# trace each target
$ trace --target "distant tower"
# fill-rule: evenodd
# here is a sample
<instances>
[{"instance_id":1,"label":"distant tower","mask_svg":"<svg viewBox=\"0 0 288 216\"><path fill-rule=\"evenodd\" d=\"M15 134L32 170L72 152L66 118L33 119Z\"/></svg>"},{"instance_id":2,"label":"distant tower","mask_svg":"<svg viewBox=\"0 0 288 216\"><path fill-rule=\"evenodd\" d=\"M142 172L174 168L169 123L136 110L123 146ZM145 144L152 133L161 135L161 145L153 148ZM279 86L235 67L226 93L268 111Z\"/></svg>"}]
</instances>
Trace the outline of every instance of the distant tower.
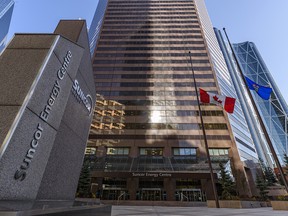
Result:
<instances>
[{"instance_id":1,"label":"distant tower","mask_svg":"<svg viewBox=\"0 0 288 216\"><path fill-rule=\"evenodd\" d=\"M13 10L15 1L11 0L0 0L0 53L2 52L5 47L7 38L7 36L11 20Z\"/></svg>"},{"instance_id":2,"label":"distant tower","mask_svg":"<svg viewBox=\"0 0 288 216\"><path fill-rule=\"evenodd\" d=\"M245 84L242 80L240 76L240 72L236 65L235 59L232 56L231 50L227 44L224 40L220 30L214 28L215 33L222 52L228 68L230 76L233 82L233 85L236 91L238 100L240 103L247 123L247 127L249 128L259 159L263 160L263 162L272 168L274 165L274 161L271 155L268 145L261 129L261 127L255 113L249 104L251 103L246 91Z\"/></svg>"},{"instance_id":3,"label":"distant tower","mask_svg":"<svg viewBox=\"0 0 288 216\"><path fill-rule=\"evenodd\" d=\"M107 6L108 0L99 0L94 16L90 27L89 29L88 38L89 36L90 49L90 53L92 57L96 46L100 31L102 24L103 19L105 11Z\"/></svg>"},{"instance_id":4,"label":"distant tower","mask_svg":"<svg viewBox=\"0 0 288 216\"><path fill-rule=\"evenodd\" d=\"M273 90L271 96L269 100L264 100L257 95L252 91L253 98L257 105L259 111L263 120L268 133L274 146L276 152L281 163L283 163L283 155L288 153L288 127L287 114L288 108L286 103L262 58L254 43L252 42L242 42L244 43L233 44L233 48L239 62L244 75L251 79L257 83L264 86L270 86Z\"/></svg>"}]
</instances>

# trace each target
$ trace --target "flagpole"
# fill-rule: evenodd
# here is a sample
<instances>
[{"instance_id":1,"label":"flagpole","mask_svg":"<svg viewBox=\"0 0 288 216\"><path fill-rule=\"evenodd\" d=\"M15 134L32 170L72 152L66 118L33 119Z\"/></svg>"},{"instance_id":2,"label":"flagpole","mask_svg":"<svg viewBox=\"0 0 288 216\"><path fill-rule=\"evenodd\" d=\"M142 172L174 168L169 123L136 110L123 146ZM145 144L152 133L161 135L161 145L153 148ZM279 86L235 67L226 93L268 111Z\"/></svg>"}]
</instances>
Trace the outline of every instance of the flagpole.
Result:
<instances>
[{"instance_id":1,"label":"flagpole","mask_svg":"<svg viewBox=\"0 0 288 216\"><path fill-rule=\"evenodd\" d=\"M254 101L251 93L250 90L247 85L246 82L244 75L242 71L239 63L233 49L228 36L224 27L223 30L225 34L229 44L231 50L234 58L239 69L241 77L244 83L250 99L252 103L254 109L258 118L262 129L273 157L275 161L277 167L279 171L285 187L287 192L288 192L288 184L284 174L283 170L279 161L277 155L275 151L272 143L265 126L263 121L257 108L255 101Z\"/></svg>"},{"instance_id":2,"label":"flagpole","mask_svg":"<svg viewBox=\"0 0 288 216\"><path fill-rule=\"evenodd\" d=\"M199 99L197 86L194 72L191 55L191 53L189 50L189 54L190 60L191 68L194 84L196 95L199 112L200 120L201 120L201 124L204 140L207 157L209 166L210 174L212 185L214 196L215 201L216 205L216 208L220 208L219 203L219 201L215 184L214 176L213 171L212 165L210 157L209 149L207 139L204 125L201 108Z\"/></svg>"}]
</instances>

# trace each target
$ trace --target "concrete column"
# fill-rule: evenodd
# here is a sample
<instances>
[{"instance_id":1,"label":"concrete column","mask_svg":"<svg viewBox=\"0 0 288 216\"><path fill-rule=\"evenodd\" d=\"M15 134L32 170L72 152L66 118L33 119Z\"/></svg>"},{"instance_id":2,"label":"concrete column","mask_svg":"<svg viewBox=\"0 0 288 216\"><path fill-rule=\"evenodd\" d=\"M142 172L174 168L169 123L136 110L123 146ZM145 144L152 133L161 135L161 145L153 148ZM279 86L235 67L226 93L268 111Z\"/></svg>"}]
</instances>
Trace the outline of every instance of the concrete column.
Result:
<instances>
[{"instance_id":1,"label":"concrete column","mask_svg":"<svg viewBox=\"0 0 288 216\"><path fill-rule=\"evenodd\" d=\"M214 196L213 191L212 183L210 179L201 179L201 181L202 193L203 191L206 195L207 200L214 200Z\"/></svg>"},{"instance_id":2,"label":"concrete column","mask_svg":"<svg viewBox=\"0 0 288 216\"><path fill-rule=\"evenodd\" d=\"M138 189L139 181L139 179L137 178L128 178L127 180L127 184L128 192L130 196L130 200L136 200L136 193Z\"/></svg>"},{"instance_id":3,"label":"concrete column","mask_svg":"<svg viewBox=\"0 0 288 216\"><path fill-rule=\"evenodd\" d=\"M172 178L165 178L164 181L164 191L166 191L167 201L175 201L175 197L176 183L176 179Z\"/></svg>"},{"instance_id":4,"label":"concrete column","mask_svg":"<svg viewBox=\"0 0 288 216\"><path fill-rule=\"evenodd\" d=\"M232 160L231 166L235 180L238 193L239 193L239 197L245 198L250 197L252 196L251 189L248 180L243 164L240 160L236 160L239 159L234 157Z\"/></svg>"},{"instance_id":5,"label":"concrete column","mask_svg":"<svg viewBox=\"0 0 288 216\"><path fill-rule=\"evenodd\" d=\"M252 172L250 168L244 167L244 169L246 173L248 181L251 191L252 195L257 196L258 192L255 184Z\"/></svg>"}]
</instances>

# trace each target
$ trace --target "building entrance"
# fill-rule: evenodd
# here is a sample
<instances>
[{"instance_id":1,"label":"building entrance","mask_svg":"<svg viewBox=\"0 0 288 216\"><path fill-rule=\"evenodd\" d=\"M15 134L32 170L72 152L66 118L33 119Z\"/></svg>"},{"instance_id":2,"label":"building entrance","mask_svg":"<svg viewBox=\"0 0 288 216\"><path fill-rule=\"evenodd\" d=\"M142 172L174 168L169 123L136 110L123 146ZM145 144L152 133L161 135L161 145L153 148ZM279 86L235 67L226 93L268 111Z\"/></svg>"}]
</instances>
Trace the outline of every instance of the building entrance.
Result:
<instances>
[{"instance_id":1,"label":"building entrance","mask_svg":"<svg viewBox=\"0 0 288 216\"><path fill-rule=\"evenodd\" d=\"M146 200L157 201L166 200L166 193L163 189L163 180L156 180L152 179L150 180L144 179L140 179L139 184L139 190L137 191L136 198L138 200Z\"/></svg>"},{"instance_id":2,"label":"building entrance","mask_svg":"<svg viewBox=\"0 0 288 216\"><path fill-rule=\"evenodd\" d=\"M202 189L179 189L175 191L175 197L176 201L204 201L202 202L206 201L206 195L200 190Z\"/></svg>"},{"instance_id":3,"label":"building entrance","mask_svg":"<svg viewBox=\"0 0 288 216\"><path fill-rule=\"evenodd\" d=\"M166 193L160 188L143 188L137 192L137 197L135 197L139 200L143 200L158 201L165 200L166 198Z\"/></svg>"},{"instance_id":4,"label":"building entrance","mask_svg":"<svg viewBox=\"0 0 288 216\"><path fill-rule=\"evenodd\" d=\"M126 179L120 178L104 178L102 184L102 194L101 199L112 200L126 200L130 198L128 192Z\"/></svg>"},{"instance_id":5,"label":"building entrance","mask_svg":"<svg viewBox=\"0 0 288 216\"><path fill-rule=\"evenodd\" d=\"M109 200L128 200L129 198L128 190L127 189L119 188L105 188L104 190L103 188L102 199Z\"/></svg>"}]
</instances>

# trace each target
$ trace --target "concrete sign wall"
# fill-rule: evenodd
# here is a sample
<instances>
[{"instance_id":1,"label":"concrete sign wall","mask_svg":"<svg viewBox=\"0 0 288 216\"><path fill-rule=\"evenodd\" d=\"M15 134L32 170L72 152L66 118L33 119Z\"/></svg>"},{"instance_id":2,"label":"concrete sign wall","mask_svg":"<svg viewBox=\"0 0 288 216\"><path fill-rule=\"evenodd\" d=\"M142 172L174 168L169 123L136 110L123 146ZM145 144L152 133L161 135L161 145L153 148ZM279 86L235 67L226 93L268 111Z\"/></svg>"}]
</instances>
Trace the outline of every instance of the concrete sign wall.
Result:
<instances>
[{"instance_id":1,"label":"concrete sign wall","mask_svg":"<svg viewBox=\"0 0 288 216\"><path fill-rule=\"evenodd\" d=\"M95 88L94 83L88 81L93 79L93 75L88 46L85 21L62 21L58 26L67 26L74 22L73 29L69 29L69 34L78 35L72 40L59 35L65 35L65 28L57 34L37 35L16 35L0 58L0 145L0 200L68 199L74 198L87 140L95 101ZM87 38L81 42L80 38Z\"/></svg>"}]
</instances>

